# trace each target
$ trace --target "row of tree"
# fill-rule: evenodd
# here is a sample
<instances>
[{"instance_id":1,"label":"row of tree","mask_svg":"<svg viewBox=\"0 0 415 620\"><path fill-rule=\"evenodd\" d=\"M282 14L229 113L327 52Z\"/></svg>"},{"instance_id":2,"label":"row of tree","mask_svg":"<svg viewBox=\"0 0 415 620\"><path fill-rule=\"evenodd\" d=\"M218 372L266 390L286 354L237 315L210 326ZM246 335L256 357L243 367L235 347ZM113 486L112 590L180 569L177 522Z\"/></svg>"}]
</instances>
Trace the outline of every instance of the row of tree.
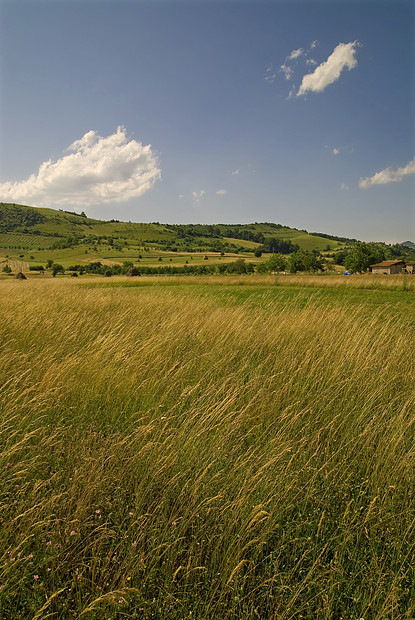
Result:
<instances>
[{"instance_id":1,"label":"row of tree","mask_svg":"<svg viewBox=\"0 0 415 620\"><path fill-rule=\"evenodd\" d=\"M266 261L258 264L256 268L257 273L261 273L280 272L287 271L291 273L304 272L315 272L324 270L324 265L321 259L313 252L305 250L300 250L287 255L280 253L272 254L270 258Z\"/></svg>"}]
</instances>

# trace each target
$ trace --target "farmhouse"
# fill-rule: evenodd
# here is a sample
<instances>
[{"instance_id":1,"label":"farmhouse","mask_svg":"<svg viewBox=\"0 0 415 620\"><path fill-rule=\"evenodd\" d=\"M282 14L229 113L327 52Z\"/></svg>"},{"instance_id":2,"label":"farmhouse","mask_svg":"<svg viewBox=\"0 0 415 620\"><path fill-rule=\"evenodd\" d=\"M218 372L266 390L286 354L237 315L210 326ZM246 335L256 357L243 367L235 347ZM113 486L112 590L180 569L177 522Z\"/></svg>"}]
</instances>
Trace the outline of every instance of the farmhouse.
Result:
<instances>
[{"instance_id":1,"label":"farmhouse","mask_svg":"<svg viewBox=\"0 0 415 620\"><path fill-rule=\"evenodd\" d=\"M402 273L406 266L404 261L396 260L386 260L379 263L370 266L372 273L377 274L397 274Z\"/></svg>"}]
</instances>

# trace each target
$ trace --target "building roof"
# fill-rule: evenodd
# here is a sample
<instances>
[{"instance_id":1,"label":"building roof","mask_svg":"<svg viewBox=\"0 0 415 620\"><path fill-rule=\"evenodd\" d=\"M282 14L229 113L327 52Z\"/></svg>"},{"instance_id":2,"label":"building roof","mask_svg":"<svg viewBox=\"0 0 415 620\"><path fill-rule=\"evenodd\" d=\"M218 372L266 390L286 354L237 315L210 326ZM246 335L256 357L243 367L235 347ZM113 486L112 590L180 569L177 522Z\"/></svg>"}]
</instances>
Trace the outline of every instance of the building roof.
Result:
<instances>
[{"instance_id":1,"label":"building roof","mask_svg":"<svg viewBox=\"0 0 415 620\"><path fill-rule=\"evenodd\" d=\"M405 262L401 260L387 260L371 265L372 269L374 267L390 267L396 265L401 265L399 264L405 265Z\"/></svg>"}]
</instances>

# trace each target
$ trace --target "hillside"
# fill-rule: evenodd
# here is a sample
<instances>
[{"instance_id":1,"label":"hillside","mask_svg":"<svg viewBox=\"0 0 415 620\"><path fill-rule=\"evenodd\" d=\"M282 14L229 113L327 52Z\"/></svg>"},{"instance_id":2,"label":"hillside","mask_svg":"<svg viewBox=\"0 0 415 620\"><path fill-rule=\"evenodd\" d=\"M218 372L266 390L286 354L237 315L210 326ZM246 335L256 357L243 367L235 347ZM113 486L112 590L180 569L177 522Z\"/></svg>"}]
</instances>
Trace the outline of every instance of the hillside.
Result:
<instances>
[{"instance_id":1,"label":"hillside","mask_svg":"<svg viewBox=\"0 0 415 620\"><path fill-rule=\"evenodd\" d=\"M323 236L274 223L260 223L227 225L223 224L213 225L191 224L184 225L151 223L120 222L116 220L104 221L88 218L84 213L78 214L73 212L5 203L0 203L0 246L4 248L25 249L55 249L59 247L110 241L109 245L117 244L123 246L148 244L154 249L169 249L185 251L240 251L253 252L255 248L265 244L270 239L277 239L290 242L305 250L334 250L346 242L352 242L356 240L336 238L328 235Z\"/></svg>"},{"instance_id":2,"label":"hillside","mask_svg":"<svg viewBox=\"0 0 415 620\"><path fill-rule=\"evenodd\" d=\"M70 271L112 271L114 276L121 268L125 271L131 266L140 267L141 273L205 273L230 271L234 269L246 269L242 264L229 266L237 261L246 261L247 271L311 271L315 270L342 271L349 255L359 247L357 240L320 233L309 232L270 222L245 224L174 224L121 222L117 220L101 221L74 212L6 203L0 203L0 271L7 273L22 271L42 271L54 264ZM370 264L386 258L398 258L415 259L415 251L407 243L390 246L383 244L362 244L371 247L366 263ZM269 260L272 254L282 255L279 261L271 264ZM300 262L295 258L298 253L302 256ZM358 268L366 269L367 265Z\"/></svg>"}]
</instances>

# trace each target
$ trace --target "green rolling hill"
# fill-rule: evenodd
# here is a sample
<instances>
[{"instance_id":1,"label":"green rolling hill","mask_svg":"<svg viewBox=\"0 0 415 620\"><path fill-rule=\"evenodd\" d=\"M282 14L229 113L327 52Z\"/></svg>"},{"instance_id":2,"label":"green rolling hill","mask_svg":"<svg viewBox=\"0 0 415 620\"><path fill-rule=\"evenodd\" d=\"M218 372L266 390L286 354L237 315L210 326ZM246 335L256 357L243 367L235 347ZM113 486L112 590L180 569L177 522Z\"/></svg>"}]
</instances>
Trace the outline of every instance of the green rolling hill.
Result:
<instances>
[{"instance_id":1,"label":"green rolling hill","mask_svg":"<svg viewBox=\"0 0 415 620\"><path fill-rule=\"evenodd\" d=\"M173 246L182 251L233 251L237 250L251 252L271 239L285 240L297 245L302 249L313 250L325 250L329 244L333 251L346 242L355 240L339 240L334 237L311 234L306 231L271 223L263 223L226 225L222 224L214 225L191 224L183 225L152 223L140 223L96 220L73 212L6 203L0 203L0 247L20 249L58 249L67 242L72 246L106 241L110 240L110 244L118 243L124 246L149 244L154 249L169 249Z\"/></svg>"},{"instance_id":2,"label":"green rolling hill","mask_svg":"<svg viewBox=\"0 0 415 620\"><path fill-rule=\"evenodd\" d=\"M19 271L36 271L36 265L45 268L53 263L68 269L75 265L80 272L89 262L116 270L119 266L126 270L126 265L139 265L144 274L147 267L154 272L166 271L167 267L188 270L203 265L206 272L214 270L221 272L220 265L243 259L252 266L268 260L272 254L288 255L299 250L316 253L330 269L341 270L345 256L351 252L358 240L291 228L277 223L225 224L206 225L202 224L175 224L122 222L117 220L104 221L89 218L83 213L34 207L9 203L0 203L0 271L7 273ZM383 256L392 258L415 254L409 242L392 246L381 244L371 244L381 249Z\"/></svg>"}]
</instances>

